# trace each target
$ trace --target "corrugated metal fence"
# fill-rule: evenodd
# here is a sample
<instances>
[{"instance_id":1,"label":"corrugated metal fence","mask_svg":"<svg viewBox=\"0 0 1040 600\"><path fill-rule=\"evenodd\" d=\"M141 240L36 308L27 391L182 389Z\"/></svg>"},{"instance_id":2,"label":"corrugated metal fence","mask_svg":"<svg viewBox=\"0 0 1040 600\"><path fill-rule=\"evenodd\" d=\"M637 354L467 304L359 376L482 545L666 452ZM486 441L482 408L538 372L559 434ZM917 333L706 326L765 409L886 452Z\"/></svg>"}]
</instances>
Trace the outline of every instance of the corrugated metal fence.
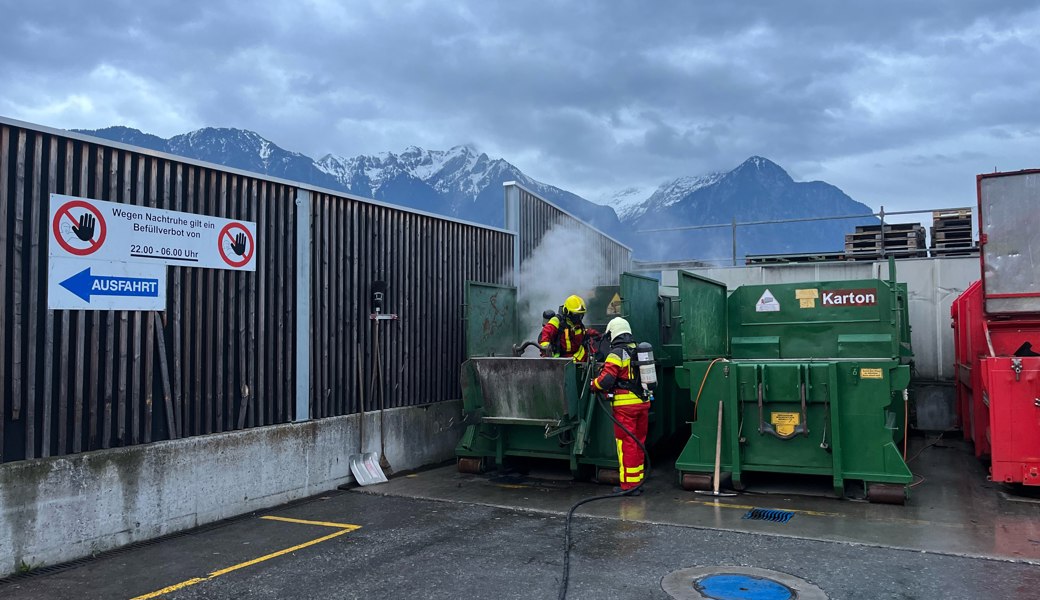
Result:
<instances>
[{"instance_id":1,"label":"corrugated metal fence","mask_svg":"<svg viewBox=\"0 0 1040 600\"><path fill-rule=\"evenodd\" d=\"M512 284L512 233L381 206L327 194L313 194L312 199L313 228L311 338L311 417L357 413L359 394L365 397L366 411L378 407L378 393L384 393L387 407L410 406L461 397L457 370L464 359L462 308L466 280ZM386 282L385 312L397 315L397 319L378 321L378 341L371 301L374 281Z\"/></svg>"},{"instance_id":2,"label":"corrugated metal fence","mask_svg":"<svg viewBox=\"0 0 1040 600\"><path fill-rule=\"evenodd\" d=\"M602 257L604 267L594 285L616 285L618 275L631 267L631 249L518 184L511 182L506 184L507 226L518 232L519 260L517 267L518 271L523 262L532 255L547 233L555 227L566 227L582 238L582 246Z\"/></svg>"},{"instance_id":3,"label":"corrugated metal fence","mask_svg":"<svg viewBox=\"0 0 1040 600\"><path fill-rule=\"evenodd\" d=\"M0 118L0 463L292 421L296 416L297 307L306 299L310 280L310 417L348 414L358 410L358 348L366 381L376 366L368 300L372 281L388 281L388 311L400 314L399 320L382 322L383 373L387 408L458 398L457 366L463 357L461 297L466 279L512 284L514 234L405 210L322 190L311 193L311 273L297 273L297 196L305 186ZM116 311L47 311L46 304L49 198L50 192L257 222L259 244L255 273L176 267L169 269L167 310L162 313ZM377 398L365 390L369 407L377 406Z\"/></svg>"}]
</instances>

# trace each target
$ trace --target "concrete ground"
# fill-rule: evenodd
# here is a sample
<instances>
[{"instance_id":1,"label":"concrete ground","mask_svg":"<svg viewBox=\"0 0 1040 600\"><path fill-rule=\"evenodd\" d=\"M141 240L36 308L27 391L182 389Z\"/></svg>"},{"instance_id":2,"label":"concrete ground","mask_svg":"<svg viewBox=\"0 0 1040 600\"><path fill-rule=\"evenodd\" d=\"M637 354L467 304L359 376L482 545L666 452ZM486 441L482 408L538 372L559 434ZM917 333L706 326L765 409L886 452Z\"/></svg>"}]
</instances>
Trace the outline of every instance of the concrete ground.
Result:
<instances>
[{"instance_id":1,"label":"concrete ground","mask_svg":"<svg viewBox=\"0 0 1040 600\"><path fill-rule=\"evenodd\" d=\"M603 491L603 487L569 482L561 472L536 468L524 474L460 475L451 466L394 478L387 484L328 494L196 532L111 554L63 569L0 583L0 597L7 599L74 598L549 598L557 596L563 562L563 514L574 500ZM1040 503L984 481L983 471L961 443L942 441L924 450L911 466L924 477L908 507L894 507L801 495L812 490L802 487L777 494L750 493L717 501L678 489L666 468L654 472L643 497L606 500L583 506L574 522L569 598L669 598L660 585L664 575L682 568L706 565L751 566L779 571L809 580L834 599L941 598L988 598L1031 599L1040 597ZM786 524L741 519L751 506L797 511ZM769 480L759 489L783 492L784 483Z\"/></svg>"}]
</instances>

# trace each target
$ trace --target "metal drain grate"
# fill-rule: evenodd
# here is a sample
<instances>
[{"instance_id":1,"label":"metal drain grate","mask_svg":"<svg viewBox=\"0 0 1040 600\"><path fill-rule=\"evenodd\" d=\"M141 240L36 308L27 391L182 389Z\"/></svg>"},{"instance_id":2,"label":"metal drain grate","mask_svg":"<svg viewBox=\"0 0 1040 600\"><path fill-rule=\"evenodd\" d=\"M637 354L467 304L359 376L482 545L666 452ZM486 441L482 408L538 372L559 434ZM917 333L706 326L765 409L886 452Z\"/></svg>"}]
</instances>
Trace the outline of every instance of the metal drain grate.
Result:
<instances>
[{"instance_id":1,"label":"metal drain grate","mask_svg":"<svg viewBox=\"0 0 1040 600\"><path fill-rule=\"evenodd\" d=\"M753 508L743 515L742 519L755 520L761 520L785 524L794 516L794 513L782 510Z\"/></svg>"}]
</instances>

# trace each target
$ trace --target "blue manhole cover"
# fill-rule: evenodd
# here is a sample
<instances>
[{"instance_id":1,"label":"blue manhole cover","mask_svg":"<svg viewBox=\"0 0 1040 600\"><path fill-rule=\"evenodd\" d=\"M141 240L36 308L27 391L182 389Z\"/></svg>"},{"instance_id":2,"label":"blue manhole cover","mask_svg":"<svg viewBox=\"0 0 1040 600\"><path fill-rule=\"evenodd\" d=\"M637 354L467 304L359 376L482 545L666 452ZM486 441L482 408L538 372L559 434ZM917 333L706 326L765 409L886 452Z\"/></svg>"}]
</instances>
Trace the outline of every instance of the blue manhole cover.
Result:
<instances>
[{"instance_id":1,"label":"blue manhole cover","mask_svg":"<svg viewBox=\"0 0 1040 600\"><path fill-rule=\"evenodd\" d=\"M827 600L827 595L817 586L803 579L781 572L752 567L718 565L686 568L675 571L662 578L661 585L663 590L675 599L687 600Z\"/></svg>"},{"instance_id":2,"label":"blue manhole cover","mask_svg":"<svg viewBox=\"0 0 1040 600\"><path fill-rule=\"evenodd\" d=\"M786 586L770 579L739 574L719 574L704 577L694 582L694 587L704 596L713 600L790 600L796 597L795 593Z\"/></svg>"}]
</instances>

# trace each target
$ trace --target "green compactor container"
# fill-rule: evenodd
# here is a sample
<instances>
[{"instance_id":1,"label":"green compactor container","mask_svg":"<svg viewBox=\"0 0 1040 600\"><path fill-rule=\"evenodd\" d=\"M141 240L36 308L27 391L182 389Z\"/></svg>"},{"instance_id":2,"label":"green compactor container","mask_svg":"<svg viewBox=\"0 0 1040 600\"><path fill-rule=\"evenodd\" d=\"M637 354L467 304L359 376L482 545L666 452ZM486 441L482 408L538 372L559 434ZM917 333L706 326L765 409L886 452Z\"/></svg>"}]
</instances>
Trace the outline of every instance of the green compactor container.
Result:
<instances>
[{"instance_id":1,"label":"green compactor container","mask_svg":"<svg viewBox=\"0 0 1040 600\"><path fill-rule=\"evenodd\" d=\"M576 479L596 478L603 482L617 483L618 466L612 421L599 405L596 396L587 391L589 381L600 369L566 359L514 356L523 336L530 337L531 332L520 330L515 288L472 282L467 283L466 330L467 358L460 371L466 429L456 449L460 472L479 472L492 467L503 468L514 456L565 460ZM630 321L635 339L654 345L659 384L651 408L647 445L651 449L677 437L677 431L686 429L693 408L675 384L675 369L682 364L681 345L668 343L673 336L679 338L672 313L675 298L660 297L658 280L626 273L621 275L617 286L602 286L584 297L588 306L585 324L602 332L610 318L622 315ZM546 307L532 307L538 313Z\"/></svg>"},{"instance_id":2,"label":"green compactor container","mask_svg":"<svg viewBox=\"0 0 1040 600\"><path fill-rule=\"evenodd\" d=\"M835 494L844 497L846 482L863 482L870 501L903 504L913 477L903 458L911 358L906 285L882 279L739 286L727 299L725 285L687 273L680 273L684 364L677 371L677 381L695 406L691 437L676 463L682 487L689 490L711 490L715 466L719 408L722 404L721 472L731 474L733 487L741 490L748 471L829 476Z\"/></svg>"}]
</instances>

